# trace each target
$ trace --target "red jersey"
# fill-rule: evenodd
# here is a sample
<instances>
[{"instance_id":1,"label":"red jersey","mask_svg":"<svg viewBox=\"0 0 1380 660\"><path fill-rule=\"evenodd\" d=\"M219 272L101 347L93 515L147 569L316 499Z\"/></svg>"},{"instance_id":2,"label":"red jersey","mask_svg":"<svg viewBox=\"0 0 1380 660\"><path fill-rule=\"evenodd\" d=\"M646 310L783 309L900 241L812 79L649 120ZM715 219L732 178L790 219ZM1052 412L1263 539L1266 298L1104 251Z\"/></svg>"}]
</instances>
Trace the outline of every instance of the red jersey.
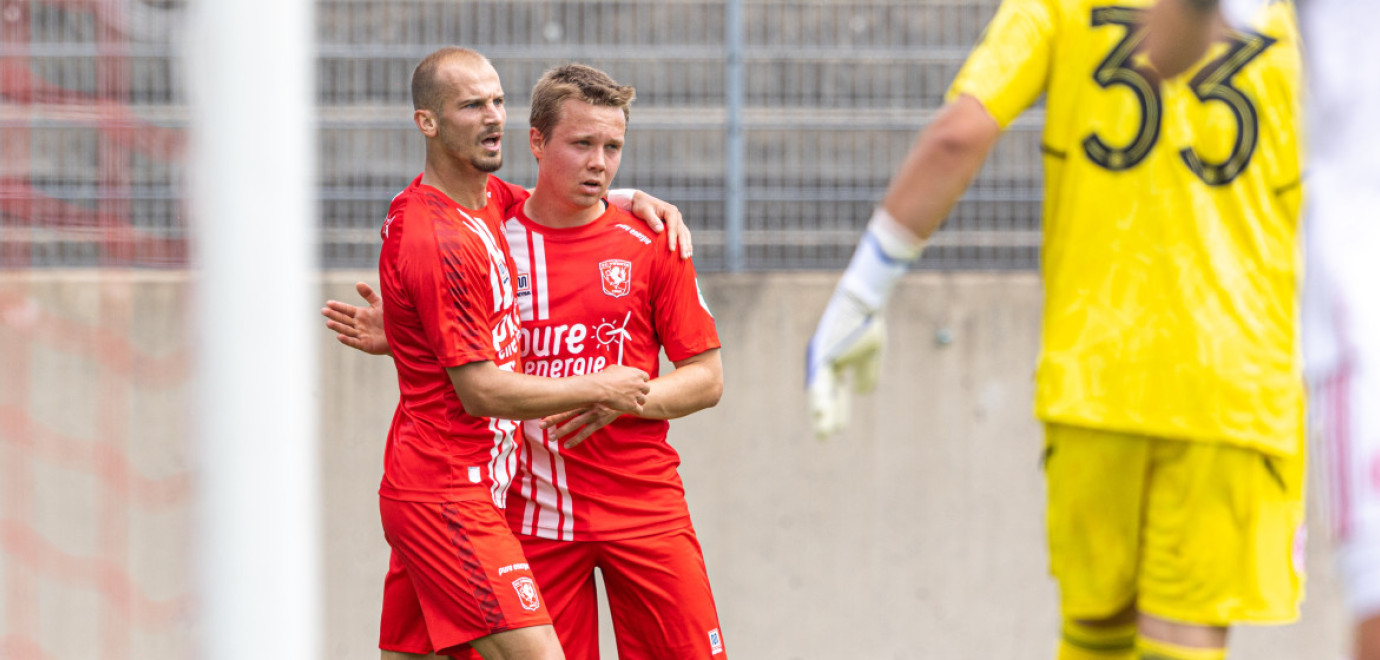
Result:
<instances>
[{"instance_id":1,"label":"red jersey","mask_svg":"<svg viewBox=\"0 0 1380 660\"><path fill-rule=\"evenodd\" d=\"M477 210L464 208L436 188L422 184L420 176L393 199L381 234L383 242L379 268L387 336L398 375L400 398L388 435L380 496L417 503L489 499L502 508L517 461L516 422L472 416L464 410L445 368L489 360L502 369L514 371L521 369L519 323L512 280L513 264L500 230L505 211L520 191L494 177L488 178L486 206Z\"/></svg>"},{"instance_id":2,"label":"red jersey","mask_svg":"<svg viewBox=\"0 0 1380 660\"><path fill-rule=\"evenodd\" d=\"M631 215L611 207L594 222L575 228L549 228L529 220L518 207L503 227L516 264L517 298L522 320L524 373L540 376L561 377L596 372L613 363L632 366L657 376L661 349L673 363L720 346L713 319L699 293L693 263L667 251L665 235L653 235ZM666 440L669 423L624 415L573 449L565 449L531 421L523 424L526 445L508 513L510 525L519 533L560 540L610 540L656 534L689 525L689 516L678 472L679 456Z\"/></svg>"}]
</instances>

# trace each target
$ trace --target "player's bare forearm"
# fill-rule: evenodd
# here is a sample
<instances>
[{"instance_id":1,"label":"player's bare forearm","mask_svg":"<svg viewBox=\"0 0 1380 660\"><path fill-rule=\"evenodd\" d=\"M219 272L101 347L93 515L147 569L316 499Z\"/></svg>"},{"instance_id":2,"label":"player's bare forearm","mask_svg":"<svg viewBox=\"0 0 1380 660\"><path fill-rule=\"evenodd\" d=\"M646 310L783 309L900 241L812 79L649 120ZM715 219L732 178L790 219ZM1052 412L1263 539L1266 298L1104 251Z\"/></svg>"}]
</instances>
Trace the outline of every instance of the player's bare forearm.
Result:
<instances>
[{"instance_id":1,"label":"player's bare forearm","mask_svg":"<svg viewBox=\"0 0 1380 660\"><path fill-rule=\"evenodd\" d=\"M713 349L674 363L676 369L653 380L650 384L651 389L640 417L652 419L675 419L717 405L721 397L723 387L722 364L719 349Z\"/></svg>"},{"instance_id":2,"label":"player's bare forearm","mask_svg":"<svg viewBox=\"0 0 1380 660\"><path fill-rule=\"evenodd\" d=\"M719 349L712 349L687 359L675 362L676 369L649 382L650 390L642 412L638 416L650 419L674 419L717 405L722 393L722 367ZM617 419L621 415L600 405L596 405L549 416L542 420L542 427L549 429L552 439L564 439L563 445L568 449L577 446L600 429Z\"/></svg>"},{"instance_id":3,"label":"player's bare forearm","mask_svg":"<svg viewBox=\"0 0 1380 660\"><path fill-rule=\"evenodd\" d=\"M976 175L1001 132L1000 126L979 101L963 94L943 107L929 126L922 131L899 171L892 181L882 205L899 222L920 238L927 239L940 225Z\"/></svg>"},{"instance_id":4,"label":"player's bare forearm","mask_svg":"<svg viewBox=\"0 0 1380 660\"><path fill-rule=\"evenodd\" d=\"M465 411L476 416L521 420L539 418L574 409L600 404L623 413L640 414L649 389L647 374L641 370L616 365L594 374L554 379L515 373L499 369L493 362L476 362L446 369Z\"/></svg>"},{"instance_id":5,"label":"player's bare forearm","mask_svg":"<svg viewBox=\"0 0 1380 660\"><path fill-rule=\"evenodd\" d=\"M1161 0L1148 12L1145 48L1151 64L1163 78L1172 78L1186 71L1206 53L1218 29L1218 3L1214 0Z\"/></svg>"}]
</instances>

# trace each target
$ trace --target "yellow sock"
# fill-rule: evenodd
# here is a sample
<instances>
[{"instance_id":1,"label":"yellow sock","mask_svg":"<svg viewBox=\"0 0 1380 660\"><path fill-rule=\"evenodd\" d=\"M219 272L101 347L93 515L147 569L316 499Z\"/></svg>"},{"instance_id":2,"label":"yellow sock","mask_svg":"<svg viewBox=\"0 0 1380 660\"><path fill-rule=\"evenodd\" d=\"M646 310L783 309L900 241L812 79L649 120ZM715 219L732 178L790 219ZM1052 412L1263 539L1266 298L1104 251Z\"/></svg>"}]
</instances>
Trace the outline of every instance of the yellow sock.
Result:
<instances>
[{"instance_id":1,"label":"yellow sock","mask_svg":"<svg viewBox=\"0 0 1380 660\"><path fill-rule=\"evenodd\" d=\"M1135 646L1140 660L1226 660L1226 648L1200 648L1186 647L1155 640L1139 637L1136 641Z\"/></svg>"},{"instance_id":2,"label":"yellow sock","mask_svg":"<svg viewBox=\"0 0 1380 660\"><path fill-rule=\"evenodd\" d=\"M1136 627L1134 623L1111 626L1089 626L1065 619L1056 660L1135 660Z\"/></svg>"}]
</instances>

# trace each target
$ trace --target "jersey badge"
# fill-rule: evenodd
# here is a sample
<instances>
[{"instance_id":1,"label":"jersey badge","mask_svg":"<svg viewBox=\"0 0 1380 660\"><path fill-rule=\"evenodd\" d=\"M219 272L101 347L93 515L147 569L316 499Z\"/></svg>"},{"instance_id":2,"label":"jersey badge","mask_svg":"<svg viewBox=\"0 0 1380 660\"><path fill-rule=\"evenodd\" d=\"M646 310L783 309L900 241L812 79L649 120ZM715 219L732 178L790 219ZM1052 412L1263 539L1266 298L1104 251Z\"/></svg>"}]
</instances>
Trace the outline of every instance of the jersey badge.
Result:
<instances>
[{"instance_id":1,"label":"jersey badge","mask_svg":"<svg viewBox=\"0 0 1380 660\"><path fill-rule=\"evenodd\" d=\"M709 640L711 647L711 655L718 655L723 653L724 649L721 637L718 628L715 628L708 631Z\"/></svg>"},{"instance_id":2,"label":"jersey badge","mask_svg":"<svg viewBox=\"0 0 1380 660\"><path fill-rule=\"evenodd\" d=\"M521 605L525 610L532 611L537 611L540 607L540 603L535 583L531 577L521 577L513 581L512 585L517 593Z\"/></svg>"},{"instance_id":3,"label":"jersey badge","mask_svg":"<svg viewBox=\"0 0 1380 660\"><path fill-rule=\"evenodd\" d=\"M604 260L598 264L601 275L601 283L604 294L614 297L621 297L626 295L630 292L631 284L631 261L616 259Z\"/></svg>"},{"instance_id":4,"label":"jersey badge","mask_svg":"<svg viewBox=\"0 0 1380 660\"><path fill-rule=\"evenodd\" d=\"M530 295L530 274L519 272L516 279L516 295L520 297L523 296Z\"/></svg>"}]
</instances>

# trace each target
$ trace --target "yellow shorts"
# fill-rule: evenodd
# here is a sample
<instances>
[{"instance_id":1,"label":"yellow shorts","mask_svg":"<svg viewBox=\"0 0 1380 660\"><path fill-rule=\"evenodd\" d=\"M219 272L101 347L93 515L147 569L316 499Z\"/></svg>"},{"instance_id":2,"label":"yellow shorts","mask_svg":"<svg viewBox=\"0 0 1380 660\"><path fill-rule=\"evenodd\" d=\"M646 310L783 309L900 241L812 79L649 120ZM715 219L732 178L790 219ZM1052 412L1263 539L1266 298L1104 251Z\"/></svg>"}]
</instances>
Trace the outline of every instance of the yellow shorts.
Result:
<instances>
[{"instance_id":1,"label":"yellow shorts","mask_svg":"<svg viewBox=\"0 0 1380 660\"><path fill-rule=\"evenodd\" d=\"M1052 574L1060 585L1063 615L1077 619L1105 619L1134 603L1139 611L1173 621L1203 625L1291 622L1297 618L1303 587L1304 456L1279 457L1232 445L1171 440L1051 424L1046 425L1048 497L1047 519Z\"/></svg>"}]
</instances>

